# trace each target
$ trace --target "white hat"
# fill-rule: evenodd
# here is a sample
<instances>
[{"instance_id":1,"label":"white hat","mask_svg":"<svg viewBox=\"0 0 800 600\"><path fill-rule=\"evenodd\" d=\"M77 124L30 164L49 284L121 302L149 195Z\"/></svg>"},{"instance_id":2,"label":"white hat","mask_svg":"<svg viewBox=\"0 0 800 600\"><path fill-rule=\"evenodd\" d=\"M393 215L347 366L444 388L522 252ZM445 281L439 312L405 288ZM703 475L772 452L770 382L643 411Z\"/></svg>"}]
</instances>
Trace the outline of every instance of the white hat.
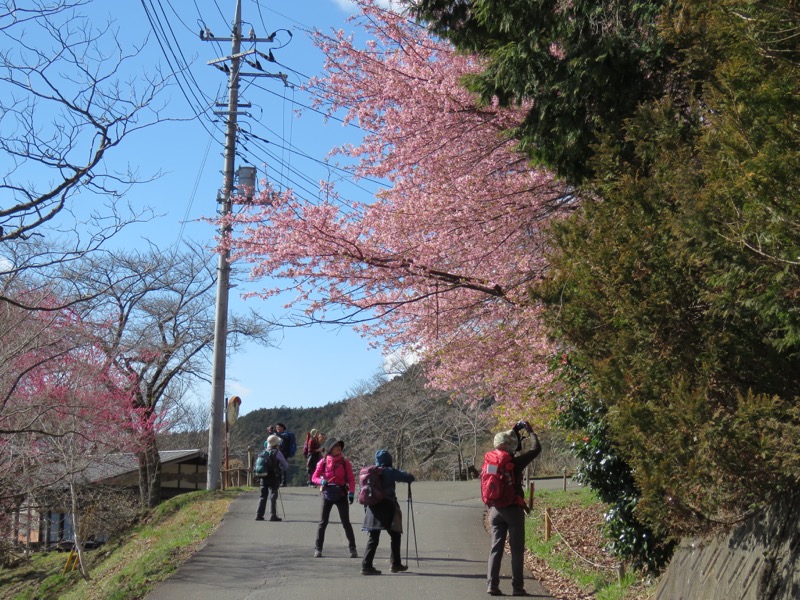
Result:
<instances>
[{"instance_id":1,"label":"white hat","mask_svg":"<svg viewBox=\"0 0 800 600\"><path fill-rule=\"evenodd\" d=\"M275 435L270 435L267 439L267 445L270 447L276 447L280 445L281 443L281 439L279 436Z\"/></svg>"},{"instance_id":2,"label":"white hat","mask_svg":"<svg viewBox=\"0 0 800 600\"><path fill-rule=\"evenodd\" d=\"M513 430L498 432L494 437L493 444L495 449L501 449L511 453L515 451L518 441L516 434Z\"/></svg>"}]
</instances>

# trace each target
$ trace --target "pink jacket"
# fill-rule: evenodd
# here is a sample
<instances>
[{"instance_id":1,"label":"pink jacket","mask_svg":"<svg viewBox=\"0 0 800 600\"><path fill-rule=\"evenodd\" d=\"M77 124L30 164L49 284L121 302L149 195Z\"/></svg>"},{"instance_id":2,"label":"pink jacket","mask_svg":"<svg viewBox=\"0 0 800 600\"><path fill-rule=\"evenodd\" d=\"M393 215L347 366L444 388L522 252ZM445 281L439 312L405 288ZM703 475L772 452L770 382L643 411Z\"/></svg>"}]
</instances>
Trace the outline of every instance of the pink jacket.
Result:
<instances>
[{"instance_id":1,"label":"pink jacket","mask_svg":"<svg viewBox=\"0 0 800 600\"><path fill-rule=\"evenodd\" d=\"M330 483L336 484L345 488L349 491L355 491L355 482L351 462L341 454L337 456L328 455L323 459L319 461L312 477L312 482L317 485L322 485L321 480L325 479Z\"/></svg>"}]
</instances>

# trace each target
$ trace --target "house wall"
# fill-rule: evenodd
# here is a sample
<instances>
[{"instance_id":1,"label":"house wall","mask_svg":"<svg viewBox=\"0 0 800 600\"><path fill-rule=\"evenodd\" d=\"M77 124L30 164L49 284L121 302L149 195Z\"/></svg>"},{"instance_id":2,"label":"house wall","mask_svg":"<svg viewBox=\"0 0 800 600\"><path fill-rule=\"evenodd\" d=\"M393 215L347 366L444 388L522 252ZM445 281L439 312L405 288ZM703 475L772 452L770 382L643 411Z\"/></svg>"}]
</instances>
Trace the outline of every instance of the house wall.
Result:
<instances>
[{"instance_id":1,"label":"house wall","mask_svg":"<svg viewBox=\"0 0 800 600\"><path fill-rule=\"evenodd\" d=\"M175 463L162 465L161 486L162 484L162 498L167 498L183 492L204 489L205 487L207 478L205 465L186 463Z\"/></svg>"}]
</instances>

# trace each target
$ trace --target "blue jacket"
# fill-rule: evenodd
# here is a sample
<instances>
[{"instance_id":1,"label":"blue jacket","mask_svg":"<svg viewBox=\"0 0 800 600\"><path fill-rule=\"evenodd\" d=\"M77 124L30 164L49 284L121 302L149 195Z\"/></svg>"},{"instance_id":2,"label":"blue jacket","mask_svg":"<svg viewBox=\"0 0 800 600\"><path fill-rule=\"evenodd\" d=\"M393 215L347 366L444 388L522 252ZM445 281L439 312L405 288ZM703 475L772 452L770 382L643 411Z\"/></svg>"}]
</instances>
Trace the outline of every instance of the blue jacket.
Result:
<instances>
[{"instance_id":1,"label":"blue jacket","mask_svg":"<svg viewBox=\"0 0 800 600\"><path fill-rule=\"evenodd\" d=\"M294 433L289 431L285 431L277 434L281 439L281 450L286 458L290 458L294 456L297 448L296 443L296 438Z\"/></svg>"},{"instance_id":2,"label":"blue jacket","mask_svg":"<svg viewBox=\"0 0 800 600\"><path fill-rule=\"evenodd\" d=\"M376 452L375 457L375 464L379 466L383 467L382 479L383 489L388 499L396 500L396 482L401 482L410 483L415 480L414 476L403 470L392 467L393 458L389 451L383 449Z\"/></svg>"}]
</instances>

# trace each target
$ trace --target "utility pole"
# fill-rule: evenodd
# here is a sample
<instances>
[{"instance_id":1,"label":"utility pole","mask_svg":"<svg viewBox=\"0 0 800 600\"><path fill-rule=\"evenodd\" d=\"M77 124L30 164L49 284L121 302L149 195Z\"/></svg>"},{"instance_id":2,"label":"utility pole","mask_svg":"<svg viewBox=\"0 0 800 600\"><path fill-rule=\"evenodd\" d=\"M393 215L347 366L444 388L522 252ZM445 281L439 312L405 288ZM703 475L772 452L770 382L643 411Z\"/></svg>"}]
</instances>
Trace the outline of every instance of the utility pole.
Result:
<instances>
[{"instance_id":1,"label":"utility pole","mask_svg":"<svg viewBox=\"0 0 800 600\"><path fill-rule=\"evenodd\" d=\"M207 490L218 489L222 452L223 422L225 394L229 282L230 276L229 253L227 249L219 253L213 357L207 476ZM220 232L223 243L231 236L231 226L223 221L231 212L231 204L234 187L234 172L237 136L237 119L239 106L239 86L241 58L254 54L265 55L254 49L241 53L242 33L241 0L237 0L231 38L215 38L209 30L201 31L200 36L203 41L228 41L232 43L230 56L216 59L207 63L229 73L229 93L226 113L227 119L224 155L223 186L217 198L220 207L219 212L223 222ZM251 31L248 42L273 42L274 33L267 38L259 38ZM264 76L279 77L286 83L285 75L258 74ZM254 168L251 175L254 182Z\"/></svg>"}]
</instances>

